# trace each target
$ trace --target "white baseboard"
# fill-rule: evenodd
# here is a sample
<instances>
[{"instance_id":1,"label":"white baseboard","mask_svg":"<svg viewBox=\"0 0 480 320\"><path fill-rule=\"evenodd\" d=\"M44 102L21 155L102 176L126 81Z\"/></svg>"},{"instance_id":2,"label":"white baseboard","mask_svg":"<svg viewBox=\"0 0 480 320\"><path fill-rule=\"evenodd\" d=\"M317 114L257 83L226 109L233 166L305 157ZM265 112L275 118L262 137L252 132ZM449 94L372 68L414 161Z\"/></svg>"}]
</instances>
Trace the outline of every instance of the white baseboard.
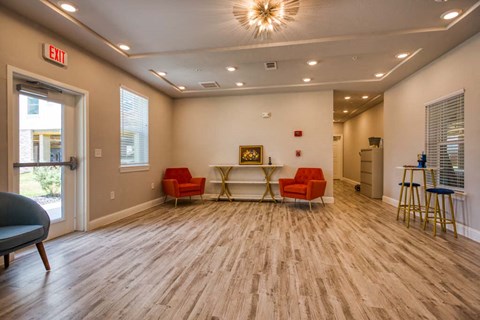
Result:
<instances>
[{"instance_id":1,"label":"white baseboard","mask_svg":"<svg viewBox=\"0 0 480 320\"><path fill-rule=\"evenodd\" d=\"M480 231L464 225L457 222L456 225L458 234L466 237L476 242L480 242ZM447 229L453 231L453 226L451 225L447 225Z\"/></svg>"},{"instance_id":2,"label":"white baseboard","mask_svg":"<svg viewBox=\"0 0 480 320\"><path fill-rule=\"evenodd\" d=\"M249 195L243 194L239 195L235 194L230 198L238 200L260 200L262 197L262 195ZM216 200L218 196L218 194L206 194L205 193L204 198L210 200ZM323 197L325 203L334 203L334 197L327 197ZM275 195L275 200L280 201L282 201L282 197L279 195ZM317 197L317 199L312 200L313 203L321 203L321 199ZM285 198L285 202L294 202L295 200L290 198ZM269 197L271 196L266 196L264 200L265 201L273 200ZM221 198L222 200L227 199L226 197L222 196ZM306 201L304 200L296 200L298 201Z\"/></svg>"},{"instance_id":3,"label":"white baseboard","mask_svg":"<svg viewBox=\"0 0 480 320\"><path fill-rule=\"evenodd\" d=\"M398 200L385 196L382 196L382 201L395 207L398 207Z\"/></svg>"},{"instance_id":4,"label":"white baseboard","mask_svg":"<svg viewBox=\"0 0 480 320\"><path fill-rule=\"evenodd\" d=\"M154 207L163 203L163 197L162 197L128 208L108 215L94 220L90 221L88 230L92 230L115 222L135 214L148 209Z\"/></svg>"},{"instance_id":5,"label":"white baseboard","mask_svg":"<svg viewBox=\"0 0 480 320\"><path fill-rule=\"evenodd\" d=\"M354 185L360 184L360 182L353 180L343 177L340 180L348 183Z\"/></svg>"},{"instance_id":6,"label":"white baseboard","mask_svg":"<svg viewBox=\"0 0 480 320\"><path fill-rule=\"evenodd\" d=\"M480 242L480 230L474 229L457 222L457 233L476 242ZM453 229L452 225L448 225L447 228L448 229L453 231Z\"/></svg>"}]
</instances>

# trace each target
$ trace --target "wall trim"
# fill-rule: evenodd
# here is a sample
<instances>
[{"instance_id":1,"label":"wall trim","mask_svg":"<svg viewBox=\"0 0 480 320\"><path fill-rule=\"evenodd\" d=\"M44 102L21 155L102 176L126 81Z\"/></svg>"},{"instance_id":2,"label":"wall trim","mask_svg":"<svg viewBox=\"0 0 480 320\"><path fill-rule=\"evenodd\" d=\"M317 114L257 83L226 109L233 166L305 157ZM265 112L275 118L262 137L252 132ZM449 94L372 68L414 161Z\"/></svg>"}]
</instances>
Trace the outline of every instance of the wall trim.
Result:
<instances>
[{"instance_id":1,"label":"wall trim","mask_svg":"<svg viewBox=\"0 0 480 320\"><path fill-rule=\"evenodd\" d=\"M344 177L343 176L340 180L348 183L353 185L360 184L360 182Z\"/></svg>"},{"instance_id":2,"label":"wall trim","mask_svg":"<svg viewBox=\"0 0 480 320\"><path fill-rule=\"evenodd\" d=\"M260 200L262 197L262 195L256 195L240 194L238 195L234 195L233 194L232 199L241 200ZM218 194L204 194L204 198L207 200L216 200L218 196ZM324 203L334 203L334 197L329 197L325 196L323 197ZM320 198L318 198L313 200L312 199L312 203L322 203ZM278 195L275 195L275 200L279 201L280 202L282 201L282 197ZM285 198L285 202L294 202L294 199L289 198ZM271 202L272 199L269 197L265 197L264 202ZM227 198L222 196L221 200L226 200ZM306 202L305 200L298 200L296 201L301 201Z\"/></svg>"},{"instance_id":3,"label":"wall trim","mask_svg":"<svg viewBox=\"0 0 480 320\"><path fill-rule=\"evenodd\" d=\"M113 223L130 216L143 211L159 205L164 203L164 198L162 197L125 209L94 220L89 222L89 230L93 230L109 224Z\"/></svg>"}]
</instances>

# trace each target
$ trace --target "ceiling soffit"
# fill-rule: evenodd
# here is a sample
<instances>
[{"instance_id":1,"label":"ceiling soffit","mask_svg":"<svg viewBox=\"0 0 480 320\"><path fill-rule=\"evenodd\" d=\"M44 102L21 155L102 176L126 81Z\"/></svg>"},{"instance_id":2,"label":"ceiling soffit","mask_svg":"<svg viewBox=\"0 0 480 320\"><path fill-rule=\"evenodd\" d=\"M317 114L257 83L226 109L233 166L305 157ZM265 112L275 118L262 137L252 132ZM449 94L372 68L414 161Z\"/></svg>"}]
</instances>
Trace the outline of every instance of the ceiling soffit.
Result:
<instances>
[{"instance_id":1,"label":"ceiling soffit","mask_svg":"<svg viewBox=\"0 0 480 320\"><path fill-rule=\"evenodd\" d=\"M44 0L34 3L23 0L0 0L2 4L56 32L141 79L174 98L225 95L233 95L324 90L376 97L389 88L480 30L480 1L460 0L437 3L433 0L371 0L367 2L328 0L301 0L299 12L294 21L270 40L254 39L252 33L241 26L232 14L233 1L206 0L202 1L190 0L178 1L170 0L159 2L146 0L130 1L105 0L101 1L81 0L78 13L69 14L60 9L56 1ZM454 7L463 10L459 17L449 22L439 18L442 13ZM274 71L265 71L264 62L276 61L279 67ZM127 52L120 50L117 44L127 42L132 49ZM359 113L367 103L360 101L352 113ZM215 82L219 85L210 89L202 86L202 82ZM395 58L395 53L408 52L409 56L402 60ZM311 67L305 63L310 59L318 60L318 65ZM225 66L237 66L236 72L226 72ZM303 78L312 78L309 83L302 82ZM236 87L237 82L243 82L243 87ZM375 73L383 73L382 77L375 77ZM179 90L179 86L185 86L186 90ZM168 73L162 76L160 71Z\"/></svg>"}]
</instances>

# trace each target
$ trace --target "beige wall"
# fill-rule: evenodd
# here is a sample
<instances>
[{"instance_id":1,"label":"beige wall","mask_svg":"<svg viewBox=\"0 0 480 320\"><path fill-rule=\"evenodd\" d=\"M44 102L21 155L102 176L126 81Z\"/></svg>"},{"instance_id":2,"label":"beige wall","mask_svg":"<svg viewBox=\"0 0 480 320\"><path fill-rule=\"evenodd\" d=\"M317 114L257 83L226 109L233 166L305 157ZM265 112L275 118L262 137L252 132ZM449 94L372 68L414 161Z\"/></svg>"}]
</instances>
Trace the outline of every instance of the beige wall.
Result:
<instances>
[{"instance_id":1,"label":"beige wall","mask_svg":"<svg viewBox=\"0 0 480 320\"><path fill-rule=\"evenodd\" d=\"M303 166L322 167L329 182L327 186L327 196L332 196L332 178L333 174L332 151L332 127L333 91L323 92L276 94L174 100L174 164L189 166L195 176L207 176L208 180L220 178L208 164L238 164L238 145L264 145L264 163L267 163L270 155L274 164L285 164L284 168L278 171L274 178L293 176L297 168ZM260 169L233 170L231 179L252 179L261 177ZM253 195L262 193L262 189L250 186L243 188L235 186L233 191L239 194ZM207 182L207 193L217 193L218 189ZM294 137L293 130L303 130L303 137ZM271 118L266 119L262 118L262 112L271 112ZM294 155L297 149L302 150L302 156L298 158Z\"/></svg>"},{"instance_id":2,"label":"beige wall","mask_svg":"<svg viewBox=\"0 0 480 320\"><path fill-rule=\"evenodd\" d=\"M90 165L90 221L98 218L133 206L160 197L159 187L151 191L150 182L160 183L163 169L171 163L171 140L172 100L144 83L104 61L99 59L46 30L32 24L13 13L0 7L0 159L0 190L7 190L7 130L6 67L10 65L89 91ZM148 97L150 106L150 171L133 173L119 173L119 85L124 85ZM42 43L48 42L53 44L67 51L69 55L69 67L64 69L47 62L41 57ZM103 158L94 158L92 151L96 148L103 148ZM116 200L110 200L109 195L110 191L116 191Z\"/></svg>"},{"instance_id":3,"label":"beige wall","mask_svg":"<svg viewBox=\"0 0 480 320\"><path fill-rule=\"evenodd\" d=\"M360 158L359 153L361 149L369 147L369 143L368 138L373 136L378 137L383 137L384 133L383 112L384 107L382 102L374 107L347 121L343 124L344 142L344 177L353 181L360 182Z\"/></svg>"},{"instance_id":4,"label":"beige wall","mask_svg":"<svg viewBox=\"0 0 480 320\"><path fill-rule=\"evenodd\" d=\"M399 191L398 183L401 179L401 171L394 167L417 162L415 156L425 148L424 136L425 132L425 104L460 89L465 88L465 191L467 195L465 210L457 210L458 220L472 228L480 231L480 172L479 168L480 150L480 61L479 57L480 49L480 33L473 37L413 75L389 90L385 94L385 158L384 195L390 198L398 199Z\"/></svg>"},{"instance_id":5,"label":"beige wall","mask_svg":"<svg viewBox=\"0 0 480 320\"><path fill-rule=\"evenodd\" d=\"M336 134L343 134L343 128L344 124L342 123L333 123L333 133Z\"/></svg>"}]
</instances>

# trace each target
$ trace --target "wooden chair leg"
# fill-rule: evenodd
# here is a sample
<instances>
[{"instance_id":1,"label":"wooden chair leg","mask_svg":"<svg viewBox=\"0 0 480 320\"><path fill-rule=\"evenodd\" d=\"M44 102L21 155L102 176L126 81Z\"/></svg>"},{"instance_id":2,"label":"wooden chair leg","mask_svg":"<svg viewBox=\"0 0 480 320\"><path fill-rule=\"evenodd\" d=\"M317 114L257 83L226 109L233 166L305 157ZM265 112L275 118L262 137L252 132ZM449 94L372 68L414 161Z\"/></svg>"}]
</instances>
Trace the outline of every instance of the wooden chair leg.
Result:
<instances>
[{"instance_id":1,"label":"wooden chair leg","mask_svg":"<svg viewBox=\"0 0 480 320\"><path fill-rule=\"evenodd\" d=\"M44 242L39 242L41 243L37 243L36 246L41 258L46 270L49 271L50 271L50 267L48 259L46 253L43 243Z\"/></svg>"},{"instance_id":2,"label":"wooden chair leg","mask_svg":"<svg viewBox=\"0 0 480 320\"><path fill-rule=\"evenodd\" d=\"M321 199L323 207L325 207L325 204L322 196Z\"/></svg>"},{"instance_id":3,"label":"wooden chair leg","mask_svg":"<svg viewBox=\"0 0 480 320\"><path fill-rule=\"evenodd\" d=\"M282 197L282 199L281 203L283 204L284 203L284 199L286 198Z\"/></svg>"},{"instance_id":4,"label":"wooden chair leg","mask_svg":"<svg viewBox=\"0 0 480 320\"><path fill-rule=\"evenodd\" d=\"M204 202L204 200L202 195L200 195L202 202L203 204Z\"/></svg>"},{"instance_id":5,"label":"wooden chair leg","mask_svg":"<svg viewBox=\"0 0 480 320\"><path fill-rule=\"evenodd\" d=\"M406 188L406 190L404 192L404 199L403 204L404 202L403 209L403 219L404 223L406 221L406 217L407 203L407 198L408 188Z\"/></svg>"},{"instance_id":6,"label":"wooden chair leg","mask_svg":"<svg viewBox=\"0 0 480 320\"><path fill-rule=\"evenodd\" d=\"M416 202L414 190L418 189L416 188L418 187L414 187L414 189L412 191L413 195L412 193L413 210L412 209L413 213L413 220L416 221Z\"/></svg>"},{"instance_id":7,"label":"wooden chair leg","mask_svg":"<svg viewBox=\"0 0 480 320\"><path fill-rule=\"evenodd\" d=\"M177 206L178 198L175 198L175 208L177 208Z\"/></svg>"},{"instance_id":8,"label":"wooden chair leg","mask_svg":"<svg viewBox=\"0 0 480 320\"><path fill-rule=\"evenodd\" d=\"M415 216L414 201L414 197L413 186L411 185L408 189L409 194L408 201L408 206L406 215L407 217L407 227L408 229L410 225L411 213L412 210ZM413 207L412 205L413 202Z\"/></svg>"},{"instance_id":9,"label":"wooden chair leg","mask_svg":"<svg viewBox=\"0 0 480 320\"><path fill-rule=\"evenodd\" d=\"M441 216L442 225L442 229L445 233L447 231L446 224L447 224L446 215L445 199L445 195L442 194L442 206L443 212Z\"/></svg>"},{"instance_id":10,"label":"wooden chair leg","mask_svg":"<svg viewBox=\"0 0 480 320\"><path fill-rule=\"evenodd\" d=\"M310 200L309 203L310 211L312 211L312 205Z\"/></svg>"},{"instance_id":11,"label":"wooden chair leg","mask_svg":"<svg viewBox=\"0 0 480 320\"><path fill-rule=\"evenodd\" d=\"M454 237L457 238L457 232L455 216L453 202L451 195L448 195L449 199L451 217L451 221L453 225L454 233Z\"/></svg>"},{"instance_id":12,"label":"wooden chair leg","mask_svg":"<svg viewBox=\"0 0 480 320\"><path fill-rule=\"evenodd\" d=\"M4 267L6 270L9 266L9 254L5 254L7 255L4 255Z\"/></svg>"},{"instance_id":13,"label":"wooden chair leg","mask_svg":"<svg viewBox=\"0 0 480 320\"><path fill-rule=\"evenodd\" d=\"M402 205L402 198L404 190L404 180L403 182L402 180L402 184L400 192L399 202L397 210L397 221L399 218L400 212ZM405 174L406 170L404 170L404 175L403 180L405 179Z\"/></svg>"},{"instance_id":14,"label":"wooden chair leg","mask_svg":"<svg viewBox=\"0 0 480 320\"><path fill-rule=\"evenodd\" d=\"M429 220L429 211L431 202L431 193L428 193L426 205L425 210L425 217L424 221L423 230L427 229L426 228L426 226Z\"/></svg>"},{"instance_id":15,"label":"wooden chair leg","mask_svg":"<svg viewBox=\"0 0 480 320\"><path fill-rule=\"evenodd\" d=\"M421 206L420 194L419 193L418 187L416 187L416 191L418 204L418 209L420 218L420 222L424 221L423 220Z\"/></svg>"},{"instance_id":16,"label":"wooden chair leg","mask_svg":"<svg viewBox=\"0 0 480 320\"><path fill-rule=\"evenodd\" d=\"M164 204L167 200L167 195L165 195L164 200Z\"/></svg>"},{"instance_id":17,"label":"wooden chair leg","mask_svg":"<svg viewBox=\"0 0 480 320\"><path fill-rule=\"evenodd\" d=\"M440 215L439 209L440 211L439 204L438 195L436 192L435 197L435 204L434 213L433 230L433 235L435 238L436 234L437 216L437 211Z\"/></svg>"}]
</instances>

